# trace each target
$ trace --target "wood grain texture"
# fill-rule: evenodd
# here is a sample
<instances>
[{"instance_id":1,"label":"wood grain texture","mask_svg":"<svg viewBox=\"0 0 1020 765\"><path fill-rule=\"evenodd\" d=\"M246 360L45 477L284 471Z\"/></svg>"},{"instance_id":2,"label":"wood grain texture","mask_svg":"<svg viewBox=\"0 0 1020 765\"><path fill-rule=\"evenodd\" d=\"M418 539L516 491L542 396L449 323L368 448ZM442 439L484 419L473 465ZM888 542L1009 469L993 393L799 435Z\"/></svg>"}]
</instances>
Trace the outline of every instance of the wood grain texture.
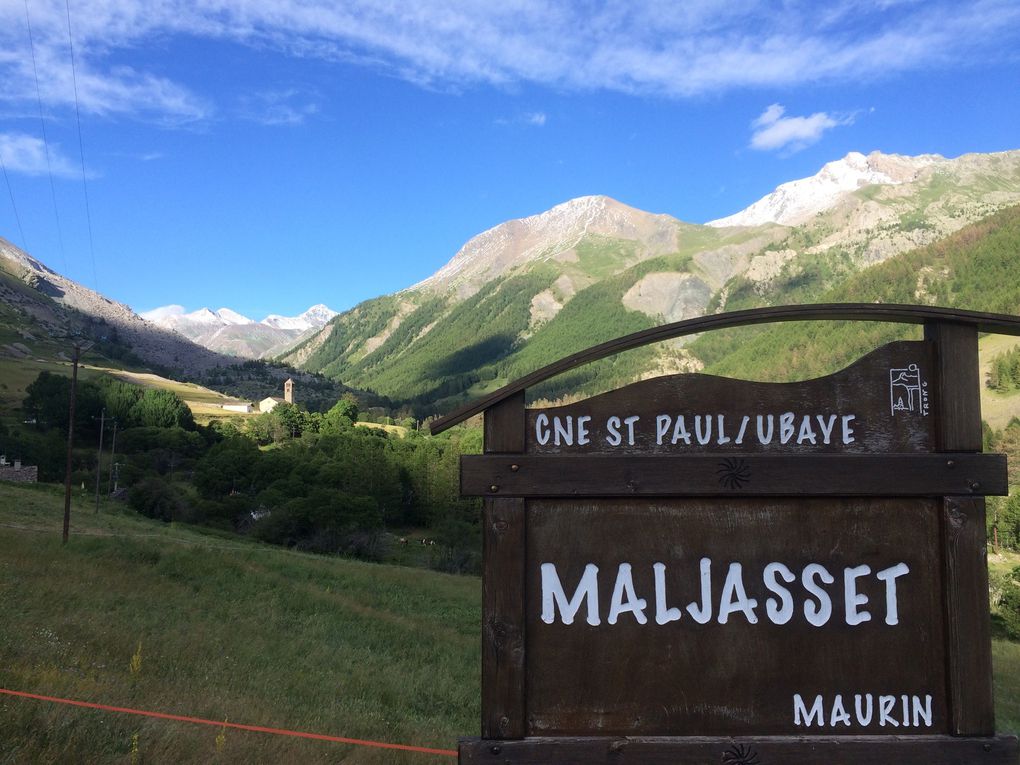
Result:
<instances>
[{"instance_id":1,"label":"wood grain texture","mask_svg":"<svg viewBox=\"0 0 1020 765\"><path fill-rule=\"evenodd\" d=\"M687 455L465 455L461 457L461 492L462 496L551 497L704 496L886 496L1003 495L1007 493L1006 459L1002 454L961 454L801 455L779 454Z\"/></svg>"},{"instance_id":2,"label":"wood grain texture","mask_svg":"<svg viewBox=\"0 0 1020 765\"><path fill-rule=\"evenodd\" d=\"M936 321L948 321L974 327L978 331L1020 336L1020 319L1014 316L917 305L845 303L770 307L703 316L645 330L600 344L561 359L525 376L482 398L430 423L431 433L437 434L489 408L511 396L550 378L591 362L656 342L712 330L788 321L823 320L846 320L917 324Z\"/></svg>"},{"instance_id":3,"label":"wood grain texture","mask_svg":"<svg viewBox=\"0 0 1020 765\"><path fill-rule=\"evenodd\" d=\"M950 691L951 732L957 735L992 735L995 729L991 655L990 619L986 545L985 506L983 499L946 497L942 510L948 670L947 675Z\"/></svg>"},{"instance_id":4,"label":"wood grain texture","mask_svg":"<svg viewBox=\"0 0 1020 765\"><path fill-rule=\"evenodd\" d=\"M502 401L485 412L483 428L484 449L485 453L519 453L525 450L525 416L524 393L520 392Z\"/></svg>"},{"instance_id":5,"label":"wood grain texture","mask_svg":"<svg viewBox=\"0 0 1020 765\"><path fill-rule=\"evenodd\" d=\"M529 500L527 539L527 735L603 735L901 734L948 734L938 501L913 499L797 499L603 500ZM589 563L598 568L598 625L588 623L587 602L568 625L558 610L550 623L543 618L541 565L552 562L568 598L574 593ZM877 695L896 695L894 714L900 714L899 694L932 696L930 724L880 724ZM796 578L788 586L793 610L787 623L776 623L766 613L767 599L777 597L766 586L762 572L771 561L785 564ZM808 621L806 606L815 598L803 584L803 571L811 563L822 563L835 581L824 587L831 599L831 618L819 626ZM613 624L609 621L620 563L628 563L635 596L645 601L644 623L627 611ZM740 611L719 622L733 562L740 563L743 591L757 602L755 624ZM857 580L856 592L867 597L868 620L852 626L845 617L844 569L867 564L871 573ZM873 714L867 722L832 720L834 695L842 694L850 715L855 715L853 694L873 693ZM904 562L910 571L897 581L898 623L888 624L886 588L876 573ZM702 601L700 559L711 559L711 617L704 623L695 620L686 604ZM664 604L684 610L678 620L659 625L654 563L664 563ZM793 694L800 694L809 707L822 694L825 720L797 725Z\"/></svg>"},{"instance_id":6,"label":"wood grain texture","mask_svg":"<svg viewBox=\"0 0 1020 765\"><path fill-rule=\"evenodd\" d=\"M483 543L482 664L481 692L482 704L481 735L486 738L521 738L525 731L525 690L524 686L525 648L525 565L526 517L523 499L500 499L485 500L483 511L482 539ZM524 395L520 393L503 401L484 414L484 448L487 453L504 455L524 451Z\"/></svg>"},{"instance_id":7,"label":"wood grain texture","mask_svg":"<svg viewBox=\"0 0 1020 765\"><path fill-rule=\"evenodd\" d=\"M849 737L804 737L718 738L590 737L532 738L511 742L500 742L466 739L459 741L460 764L465 765L618 765L987 765L1017 765L1019 744L1013 735L988 738L953 738L948 736L898 737L853 736Z\"/></svg>"},{"instance_id":8,"label":"wood grain texture","mask_svg":"<svg viewBox=\"0 0 1020 765\"><path fill-rule=\"evenodd\" d=\"M521 738L525 732L525 514L524 501L519 499L486 500L483 515L483 577L482 672L482 737L487 738Z\"/></svg>"},{"instance_id":9,"label":"wood grain texture","mask_svg":"<svg viewBox=\"0 0 1020 765\"><path fill-rule=\"evenodd\" d=\"M978 353L978 329L974 326L941 322L927 322L925 326L925 337L934 344L936 369L934 399L934 407L937 426L937 446L940 451L982 451L982 433L980 399L980 371Z\"/></svg>"}]
</instances>

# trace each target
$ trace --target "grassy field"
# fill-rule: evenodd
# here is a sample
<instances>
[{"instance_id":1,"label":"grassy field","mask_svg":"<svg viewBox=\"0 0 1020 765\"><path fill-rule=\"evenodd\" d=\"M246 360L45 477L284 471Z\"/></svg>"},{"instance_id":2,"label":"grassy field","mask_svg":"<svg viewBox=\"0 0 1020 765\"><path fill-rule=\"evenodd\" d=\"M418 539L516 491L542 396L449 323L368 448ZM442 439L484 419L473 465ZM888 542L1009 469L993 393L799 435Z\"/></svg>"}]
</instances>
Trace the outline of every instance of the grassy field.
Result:
<instances>
[{"instance_id":1,"label":"grassy field","mask_svg":"<svg viewBox=\"0 0 1020 765\"><path fill-rule=\"evenodd\" d=\"M130 384L173 391L189 406L197 422L207 424L212 418L243 418L253 416L240 413L223 411L222 406L228 403L238 403L238 400L196 384L171 380L152 373L125 370L90 364L85 361L79 367L79 379L88 380L105 374ZM10 412L19 413L27 386L35 380L42 370L70 377L72 372L71 362L39 358L13 359L0 357L0 412Z\"/></svg>"},{"instance_id":2,"label":"grassy field","mask_svg":"<svg viewBox=\"0 0 1020 765\"><path fill-rule=\"evenodd\" d=\"M49 695L240 723L451 749L459 736L477 732L479 712L480 585L476 578L306 555L251 543L229 535L148 521L112 503L93 515L89 498L75 498L70 544L60 544L61 495L57 487L0 484L0 610L0 687ZM69 762L153 763L262 762L428 763L451 762L450 757L376 750L121 715L0 696L0 763ZM999 731L1020 733L1020 644L996 640L993 645ZM134 655L141 656L137 673L131 670Z\"/></svg>"},{"instance_id":3,"label":"grassy field","mask_svg":"<svg viewBox=\"0 0 1020 765\"><path fill-rule=\"evenodd\" d=\"M110 505L94 516L86 500L74 506L70 544L60 544L61 495L54 487L24 488L0 484L0 608L6 617L0 625L0 687L218 720L449 749L458 737L478 730L479 582L473 578L306 555L150 521ZM0 762L132 762L132 740L137 734L137 763L192 762L281 762L422 763L450 761L448 757L375 750L230 730L218 748L219 729L67 707L0 696ZM133 674L129 665L141 643L141 670Z\"/></svg>"},{"instance_id":4,"label":"grassy field","mask_svg":"<svg viewBox=\"0 0 1020 765\"><path fill-rule=\"evenodd\" d=\"M994 358L1016 347L1020 342L1020 338L1000 335L983 336L979 341L981 381L981 403L982 417L995 431L1004 428L1014 416L1020 416L1020 392L1005 394L992 390L984 384Z\"/></svg>"}]
</instances>

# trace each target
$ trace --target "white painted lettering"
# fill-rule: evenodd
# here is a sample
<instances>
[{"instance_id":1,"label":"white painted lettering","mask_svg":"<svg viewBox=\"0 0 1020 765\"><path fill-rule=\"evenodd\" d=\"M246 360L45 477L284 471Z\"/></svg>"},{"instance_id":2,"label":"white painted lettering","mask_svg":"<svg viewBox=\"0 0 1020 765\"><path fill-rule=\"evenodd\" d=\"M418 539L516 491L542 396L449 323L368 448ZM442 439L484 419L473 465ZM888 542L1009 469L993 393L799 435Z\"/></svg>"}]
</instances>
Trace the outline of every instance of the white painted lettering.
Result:
<instances>
[{"instance_id":1,"label":"white painted lettering","mask_svg":"<svg viewBox=\"0 0 1020 765\"><path fill-rule=\"evenodd\" d=\"M568 625L572 624L575 616L580 608L583 601L587 600L587 623L592 626L597 626L601 623L598 611L598 585L597 581L598 567L588 563L573 596L568 602L554 563L541 563L542 593L542 619L547 625L555 622L555 608L559 608L562 623Z\"/></svg>"},{"instance_id":2,"label":"white painted lettering","mask_svg":"<svg viewBox=\"0 0 1020 765\"><path fill-rule=\"evenodd\" d=\"M899 722L890 714L894 708L896 703L896 697L892 695L881 695L879 698L879 725L885 727L888 723L894 727L899 727Z\"/></svg>"},{"instance_id":3,"label":"white painted lettering","mask_svg":"<svg viewBox=\"0 0 1020 765\"><path fill-rule=\"evenodd\" d=\"M705 624L711 620L712 616L711 589L711 559L703 557L700 561L700 584L701 604L699 608L696 602L688 603L687 610L695 621L701 624Z\"/></svg>"},{"instance_id":4,"label":"white painted lettering","mask_svg":"<svg viewBox=\"0 0 1020 765\"><path fill-rule=\"evenodd\" d=\"M565 419L565 425L562 417L557 416L553 416L554 438L554 442L556 446L565 445L573 445L573 417L568 415Z\"/></svg>"},{"instance_id":5,"label":"white painted lettering","mask_svg":"<svg viewBox=\"0 0 1020 765\"><path fill-rule=\"evenodd\" d=\"M766 603L766 612L770 620L777 625L787 624L792 617L794 610L794 603L789 590L778 583L776 579L777 573L786 583L791 583L797 578L784 563L772 562L764 568L763 579L765 585L768 590L779 596L782 603L781 607L775 598L767 598Z\"/></svg>"},{"instance_id":6,"label":"white painted lettering","mask_svg":"<svg viewBox=\"0 0 1020 765\"><path fill-rule=\"evenodd\" d=\"M618 446L622 443L622 439L620 431L621 419L616 416L610 416L607 421L606 426L608 433L606 437L607 443L612 446Z\"/></svg>"},{"instance_id":7,"label":"white painted lettering","mask_svg":"<svg viewBox=\"0 0 1020 765\"><path fill-rule=\"evenodd\" d=\"M876 576L879 580L884 581L886 586L886 615L885 620L886 624L891 626L898 624L898 616L897 593L896 579L910 572L906 563L902 562L896 565L878 572Z\"/></svg>"},{"instance_id":8,"label":"white painted lettering","mask_svg":"<svg viewBox=\"0 0 1020 765\"><path fill-rule=\"evenodd\" d=\"M546 445L549 441L550 437L549 420L548 416L541 412L536 418L535 426L536 430L536 439L539 445Z\"/></svg>"},{"instance_id":9,"label":"white painted lettering","mask_svg":"<svg viewBox=\"0 0 1020 765\"><path fill-rule=\"evenodd\" d=\"M681 609L674 607L667 608L665 586L665 575L666 565L660 562L655 562L653 566L655 585L656 609L656 623L659 625L664 625L681 619L682 615Z\"/></svg>"},{"instance_id":10,"label":"white painted lettering","mask_svg":"<svg viewBox=\"0 0 1020 765\"><path fill-rule=\"evenodd\" d=\"M628 435L628 445L635 445L635 433L634 424L640 420L640 416L634 415L636 416L631 416L624 419L624 423L627 427Z\"/></svg>"},{"instance_id":11,"label":"white painted lettering","mask_svg":"<svg viewBox=\"0 0 1020 765\"><path fill-rule=\"evenodd\" d=\"M842 433L842 443L845 445L855 442L854 431L850 424L852 422L856 419L855 415L845 415L841 417Z\"/></svg>"},{"instance_id":12,"label":"white painted lettering","mask_svg":"<svg viewBox=\"0 0 1020 765\"><path fill-rule=\"evenodd\" d=\"M681 440L687 445L691 445L691 436L685 425L685 419L684 415L680 415L677 419L672 438L672 444L675 444Z\"/></svg>"},{"instance_id":13,"label":"white painted lettering","mask_svg":"<svg viewBox=\"0 0 1020 765\"><path fill-rule=\"evenodd\" d=\"M808 441L814 446L816 443L816 435L812 427L811 420L809 415L805 415L802 419L802 422L798 434L797 441L798 445L802 444Z\"/></svg>"},{"instance_id":14,"label":"white painted lettering","mask_svg":"<svg viewBox=\"0 0 1020 765\"><path fill-rule=\"evenodd\" d=\"M695 415L695 431L697 440L699 444L704 445L708 444L711 439L712 431L712 420L711 415Z\"/></svg>"},{"instance_id":15,"label":"white painted lettering","mask_svg":"<svg viewBox=\"0 0 1020 765\"><path fill-rule=\"evenodd\" d=\"M657 445L662 445L664 436L669 432L672 421L672 418L668 415L658 415L656 418L656 441Z\"/></svg>"},{"instance_id":16,"label":"white painted lettering","mask_svg":"<svg viewBox=\"0 0 1020 765\"><path fill-rule=\"evenodd\" d=\"M922 707L921 697L917 696L912 696L913 727L921 727L922 720L925 727L931 727L933 723L932 720L932 695L925 695L924 700L924 706Z\"/></svg>"},{"instance_id":17,"label":"white painted lettering","mask_svg":"<svg viewBox=\"0 0 1020 765\"><path fill-rule=\"evenodd\" d=\"M821 415L817 415L816 418L823 435L823 444L830 444L831 437L837 417L838 416L832 413L827 420Z\"/></svg>"},{"instance_id":18,"label":"white painted lettering","mask_svg":"<svg viewBox=\"0 0 1020 765\"><path fill-rule=\"evenodd\" d=\"M771 443L773 437L774 419L772 414L765 416L757 415L756 419L758 440L761 444L766 445ZM768 427L767 434L763 429L763 422L767 422Z\"/></svg>"},{"instance_id":19,"label":"white painted lettering","mask_svg":"<svg viewBox=\"0 0 1020 765\"><path fill-rule=\"evenodd\" d=\"M590 443L589 430L587 424L592 420L591 416L586 415L582 416L579 416L577 420L577 445L586 445Z\"/></svg>"},{"instance_id":20,"label":"white painted lettering","mask_svg":"<svg viewBox=\"0 0 1020 765\"><path fill-rule=\"evenodd\" d=\"M820 726L824 725L823 699L821 695L816 696L809 712L800 694L794 694L793 700L794 710L794 724L799 726L803 725L807 727L811 726L813 720L817 718L817 724Z\"/></svg>"},{"instance_id":21,"label":"white painted lettering","mask_svg":"<svg viewBox=\"0 0 1020 765\"><path fill-rule=\"evenodd\" d=\"M724 584L720 602L718 621L721 625L727 623L729 614L742 611L750 624L755 624L759 621L754 611L757 606L757 599L748 598L743 582L741 563L731 562Z\"/></svg>"},{"instance_id":22,"label":"white painted lettering","mask_svg":"<svg viewBox=\"0 0 1020 765\"><path fill-rule=\"evenodd\" d=\"M815 577L819 578L826 584L832 584L834 580L833 576L820 564L813 563L806 566L802 573L802 584L806 590L817 598L817 605L809 599L804 602L804 614L809 623L815 626L822 626L827 623L831 616L832 604L829 596L815 581Z\"/></svg>"},{"instance_id":23,"label":"white painted lettering","mask_svg":"<svg viewBox=\"0 0 1020 765\"><path fill-rule=\"evenodd\" d=\"M868 603L868 596L858 593L856 586L856 580L860 577L872 573L869 565L861 565L856 567L844 569L845 616L847 625L857 625L871 620L871 614L867 611L858 611L858 606L862 606Z\"/></svg>"},{"instance_id":24,"label":"white painted lettering","mask_svg":"<svg viewBox=\"0 0 1020 765\"><path fill-rule=\"evenodd\" d=\"M737 438L736 437L735 444L739 445L742 444L747 426L750 420L749 416L745 415L742 419Z\"/></svg>"},{"instance_id":25,"label":"white painted lettering","mask_svg":"<svg viewBox=\"0 0 1020 765\"><path fill-rule=\"evenodd\" d=\"M836 694L831 710L829 723L830 727L837 725L837 723L841 723L849 727L852 723L851 718L844 706L841 694Z\"/></svg>"},{"instance_id":26,"label":"white painted lettering","mask_svg":"<svg viewBox=\"0 0 1020 765\"><path fill-rule=\"evenodd\" d=\"M795 417L794 412L786 412L780 415L779 424L780 444L787 444L793 437L795 432L795 428L793 424Z\"/></svg>"},{"instance_id":27,"label":"white painted lettering","mask_svg":"<svg viewBox=\"0 0 1020 765\"><path fill-rule=\"evenodd\" d=\"M647 617L643 614L647 604L646 600L637 597L634 587L631 570L631 563L620 563L612 597L607 622L612 625L617 623L618 618L621 613L631 612L639 624L647 624Z\"/></svg>"},{"instance_id":28,"label":"white painted lettering","mask_svg":"<svg viewBox=\"0 0 1020 765\"><path fill-rule=\"evenodd\" d=\"M717 414L717 444L723 445L732 441L729 437L725 435L725 431L724 414Z\"/></svg>"},{"instance_id":29,"label":"white painted lettering","mask_svg":"<svg viewBox=\"0 0 1020 765\"><path fill-rule=\"evenodd\" d=\"M869 726L873 717L873 695L869 693L864 696L860 694L855 694L855 714L858 724L862 726ZM866 713L862 708L862 701L866 701Z\"/></svg>"}]
</instances>

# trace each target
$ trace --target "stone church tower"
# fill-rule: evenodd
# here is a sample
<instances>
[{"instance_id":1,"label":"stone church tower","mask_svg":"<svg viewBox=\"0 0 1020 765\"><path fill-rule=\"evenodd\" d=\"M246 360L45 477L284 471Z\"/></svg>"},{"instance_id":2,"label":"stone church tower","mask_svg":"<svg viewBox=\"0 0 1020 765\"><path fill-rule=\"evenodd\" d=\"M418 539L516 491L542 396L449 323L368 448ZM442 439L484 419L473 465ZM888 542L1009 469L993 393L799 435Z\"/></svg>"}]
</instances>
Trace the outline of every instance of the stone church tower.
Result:
<instances>
[{"instance_id":1,"label":"stone church tower","mask_svg":"<svg viewBox=\"0 0 1020 765\"><path fill-rule=\"evenodd\" d=\"M285 402L293 404L293 390L294 384L292 379L288 378L284 383L284 398Z\"/></svg>"}]
</instances>

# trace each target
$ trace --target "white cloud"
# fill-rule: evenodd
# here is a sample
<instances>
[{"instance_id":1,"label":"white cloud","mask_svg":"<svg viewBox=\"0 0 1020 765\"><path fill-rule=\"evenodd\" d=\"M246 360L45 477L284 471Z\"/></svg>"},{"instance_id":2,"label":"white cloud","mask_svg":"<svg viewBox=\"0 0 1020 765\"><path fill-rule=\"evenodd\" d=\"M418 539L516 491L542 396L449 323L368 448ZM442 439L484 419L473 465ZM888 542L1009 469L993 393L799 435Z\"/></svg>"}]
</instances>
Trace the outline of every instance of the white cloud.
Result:
<instances>
[{"instance_id":1,"label":"white cloud","mask_svg":"<svg viewBox=\"0 0 1020 765\"><path fill-rule=\"evenodd\" d=\"M818 141L826 131L838 126L852 124L853 116L836 116L823 112L817 112L808 116L785 116L785 108L779 104L771 104L751 123L753 130L750 147L759 150L778 150L783 149L793 152L798 151Z\"/></svg>"},{"instance_id":2,"label":"white cloud","mask_svg":"<svg viewBox=\"0 0 1020 765\"><path fill-rule=\"evenodd\" d=\"M205 82L177 82L158 69L158 56L148 71L117 66L114 62L151 43L171 54L176 40L229 41L291 55L368 67L429 87L454 88L480 83L502 86L530 83L571 91L600 89L672 97L712 94L734 88L790 86L891 76L907 70L1008 57L1020 41L1020 4L1012 0L930 0L921 3L890 0L837 0L822 4L809 0L733 0L723 4L712 0L552 3L545 0L511 0L501 3L419 0L402 3L356 0L75 0L71 6L81 105L86 111L186 123L209 118L215 108L200 93L210 87ZM53 108L73 104L65 5L59 0L35 0L29 4L44 102ZM0 102L9 106L34 101L35 96L23 3L0 2ZM296 123L308 115L282 109L276 118L281 123Z\"/></svg>"},{"instance_id":3,"label":"white cloud","mask_svg":"<svg viewBox=\"0 0 1020 765\"><path fill-rule=\"evenodd\" d=\"M547 115L543 112L535 112L524 115L524 119L527 124L538 127L543 127L547 121Z\"/></svg>"},{"instance_id":4,"label":"white cloud","mask_svg":"<svg viewBox=\"0 0 1020 765\"><path fill-rule=\"evenodd\" d=\"M319 109L317 104L300 98L301 94L294 88L282 91L267 91L242 97L240 116L251 121L270 126L286 125L286 126L302 124L307 118L318 113Z\"/></svg>"},{"instance_id":5,"label":"white cloud","mask_svg":"<svg viewBox=\"0 0 1020 765\"><path fill-rule=\"evenodd\" d=\"M28 175L47 175L46 145L42 139L19 133L0 133L0 155L7 170ZM49 144L49 169L55 177L80 177L80 168L60 152L59 145Z\"/></svg>"}]
</instances>

